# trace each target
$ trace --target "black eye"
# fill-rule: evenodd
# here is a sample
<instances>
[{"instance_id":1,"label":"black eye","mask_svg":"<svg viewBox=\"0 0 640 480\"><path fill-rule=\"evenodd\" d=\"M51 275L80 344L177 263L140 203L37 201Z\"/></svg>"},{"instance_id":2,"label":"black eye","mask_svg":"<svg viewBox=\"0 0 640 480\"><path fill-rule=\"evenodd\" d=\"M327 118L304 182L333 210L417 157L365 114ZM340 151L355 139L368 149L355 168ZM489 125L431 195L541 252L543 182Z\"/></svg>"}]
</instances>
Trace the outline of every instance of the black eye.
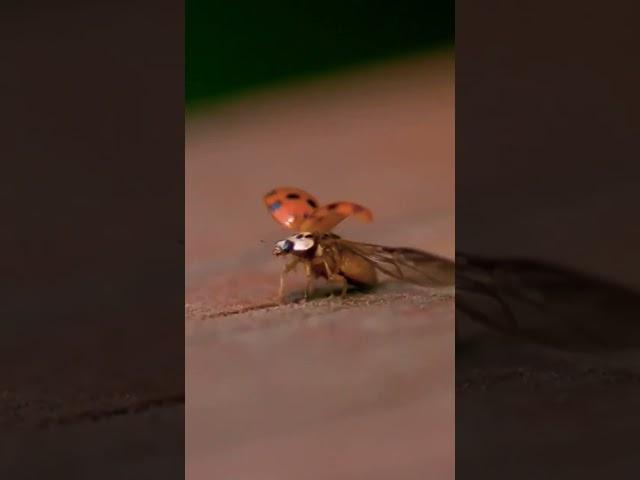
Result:
<instances>
[{"instance_id":1,"label":"black eye","mask_svg":"<svg viewBox=\"0 0 640 480\"><path fill-rule=\"evenodd\" d=\"M312 199L308 199L307 201L308 205L312 207L312 208L316 208L317 207L317 203L313 200Z\"/></svg>"},{"instance_id":2,"label":"black eye","mask_svg":"<svg viewBox=\"0 0 640 480\"><path fill-rule=\"evenodd\" d=\"M289 240L285 240L283 247L283 251L287 253L291 252L293 249L294 243Z\"/></svg>"}]
</instances>

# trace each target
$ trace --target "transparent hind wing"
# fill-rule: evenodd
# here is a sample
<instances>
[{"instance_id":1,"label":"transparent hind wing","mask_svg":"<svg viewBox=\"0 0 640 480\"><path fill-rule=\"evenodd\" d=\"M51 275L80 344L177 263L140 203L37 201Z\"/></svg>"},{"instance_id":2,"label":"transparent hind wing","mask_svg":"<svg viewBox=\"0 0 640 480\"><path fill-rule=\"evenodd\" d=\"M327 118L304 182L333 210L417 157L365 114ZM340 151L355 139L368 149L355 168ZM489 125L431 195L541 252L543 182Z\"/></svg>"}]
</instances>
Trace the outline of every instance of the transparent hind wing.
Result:
<instances>
[{"instance_id":1,"label":"transparent hind wing","mask_svg":"<svg viewBox=\"0 0 640 480\"><path fill-rule=\"evenodd\" d=\"M367 260L378 270L384 274L396 279L424 286L434 287L453 286L455 282L455 263L448 259L426 252L417 249L401 247L391 247L369 244L337 239L338 246L355 254Z\"/></svg>"}]
</instances>

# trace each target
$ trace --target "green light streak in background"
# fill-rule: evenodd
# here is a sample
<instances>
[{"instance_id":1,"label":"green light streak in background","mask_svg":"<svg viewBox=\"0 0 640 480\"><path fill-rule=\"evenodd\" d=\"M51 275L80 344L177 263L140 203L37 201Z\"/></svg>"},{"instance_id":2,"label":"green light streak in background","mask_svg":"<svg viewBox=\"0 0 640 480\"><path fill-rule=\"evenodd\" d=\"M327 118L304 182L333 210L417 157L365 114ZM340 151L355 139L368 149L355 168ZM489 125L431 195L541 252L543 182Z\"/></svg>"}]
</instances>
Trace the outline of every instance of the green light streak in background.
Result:
<instances>
[{"instance_id":1,"label":"green light streak in background","mask_svg":"<svg viewBox=\"0 0 640 480\"><path fill-rule=\"evenodd\" d=\"M454 5L452 1L433 0L413 1L375 0L343 1L331 0L308 2L288 0L258 1L186 0L186 103L189 108L203 102L216 102L245 91L298 77L322 74L353 65L440 47L453 45L454 31Z\"/></svg>"}]
</instances>

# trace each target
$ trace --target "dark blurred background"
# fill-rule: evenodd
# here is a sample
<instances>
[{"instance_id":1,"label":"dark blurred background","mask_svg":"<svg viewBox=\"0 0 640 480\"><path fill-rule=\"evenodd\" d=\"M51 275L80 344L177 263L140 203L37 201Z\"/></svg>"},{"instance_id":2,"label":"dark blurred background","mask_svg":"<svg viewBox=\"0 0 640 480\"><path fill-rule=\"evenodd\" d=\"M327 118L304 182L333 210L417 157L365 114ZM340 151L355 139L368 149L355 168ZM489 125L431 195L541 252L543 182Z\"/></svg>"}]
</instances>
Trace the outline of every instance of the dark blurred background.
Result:
<instances>
[{"instance_id":1,"label":"dark blurred background","mask_svg":"<svg viewBox=\"0 0 640 480\"><path fill-rule=\"evenodd\" d=\"M212 102L253 88L301 77L323 73L359 63L435 48L454 45L454 2L449 0L403 0L394 2L363 0L311 2L284 0L277 2L250 1L238 2L212 2L208 0L189 0L186 4L186 99L188 108L204 101Z\"/></svg>"}]
</instances>

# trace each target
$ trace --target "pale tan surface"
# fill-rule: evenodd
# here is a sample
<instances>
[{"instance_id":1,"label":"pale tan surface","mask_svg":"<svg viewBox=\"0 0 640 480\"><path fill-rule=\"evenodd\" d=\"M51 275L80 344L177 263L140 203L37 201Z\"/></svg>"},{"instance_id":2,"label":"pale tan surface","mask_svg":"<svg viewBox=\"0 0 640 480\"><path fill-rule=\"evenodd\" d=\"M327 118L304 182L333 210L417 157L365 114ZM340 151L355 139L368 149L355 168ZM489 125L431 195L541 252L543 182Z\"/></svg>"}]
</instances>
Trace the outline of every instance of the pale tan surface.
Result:
<instances>
[{"instance_id":1,"label":"pale tan surface","mask_svg":"<svg viewBox=\"0 0 640 480\"><path fill-rule=\"evenodd\" d=\"M426 298L421 293L412 295L377 295L373 306L365 298L357 297L358 301L319 300L312 304L248 313L208 322L187 338L187 372L186 441L187 479L209 478L389 478L394 472L404 478L423 478L427 474L440 478L453 478L453 425L454 421L452 303L448 298Z\"/></svg>"},{"instance_id":2,"label":"pale tan surface","mask_svg":"<svg viewBox=\"0 0 640 480\"><path fill-rule=\"evenodd\" d=\"M389 284L372 294L351 296L348 300L317 299L305 305L269 307L277 291L280 262L271 257L271 243L289 234L272 221L261 202L262 195L278 184L306 188L322 201L352 200L372 208L376 220L367 226L347 221L335 231L358 241L417 247L452 257L454 252L454 69L450 55L415 58L248 98L209 113L203 112L188 121L186 145L186 468L187 479L234 478L249 479L454 478L454 307L451 293ZM294 295L301 283L298 277L287 289Z\"/></svg>"}]
</instances>

